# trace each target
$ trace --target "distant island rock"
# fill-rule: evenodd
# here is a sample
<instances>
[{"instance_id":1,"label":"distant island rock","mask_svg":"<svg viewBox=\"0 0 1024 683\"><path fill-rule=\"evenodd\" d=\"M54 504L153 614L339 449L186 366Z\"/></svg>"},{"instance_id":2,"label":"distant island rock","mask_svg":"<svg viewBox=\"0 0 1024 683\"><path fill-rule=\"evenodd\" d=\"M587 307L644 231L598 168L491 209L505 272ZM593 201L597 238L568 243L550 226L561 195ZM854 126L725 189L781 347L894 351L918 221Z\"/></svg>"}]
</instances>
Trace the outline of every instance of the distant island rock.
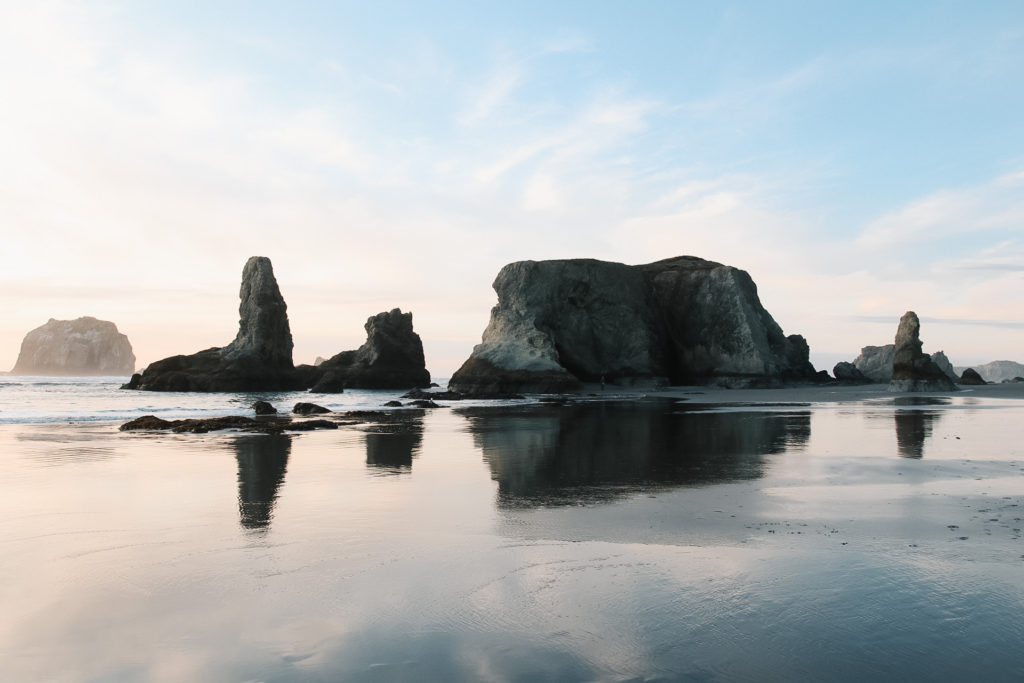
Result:
<instances>
[{"instance_id":1,"label":"distant island rock","mask_svg":"<svg viewBox=\"0 0 1024 683\"><path fill-rule=\"evenodd\" d=\"M833 374L836 380L845 384L867 384L872 383L872 380L862 373L853 363L844 361L836 364L833 369Z\"/></svg>"},{"instance_id":2,"label":"distant island rock","mask_svg":"<svg viewBox=\"0 0 1024 683\"><path fill-rule=\"evenodd\" d=\"M578 388L581 382L633 383L638 378L663 379L676 384L715 382L733 386L771 386L787 381L812 381L819 378L808 359L809 348L801 335L786 335L760 303L754 282L745 271L691 256L683 256L638 266L588 259L514 262L501 269L493 285L499 298L480 343L449 381L450 389L473 396L514 392L561 392Z\"/></svg>"},{"instance_id":3,"label":"distant island rock","mask_svg":"<svg viewBox=\"0 0 1024 683\"><path fill-rule=\"evenodd\" d=\"M908 311L901 317L895 340L892 378L888 388L890 392L953 391L957 391L958 387L932 359L929 354L923 353L920 337L920 320L914 311Z\"/></svg>"},{"instance_id":4,"label":"distant island rock","mask_svg":"<svg viewBox=\"0 0 1024 683\"><path fill-rule=\"evenodd\" d=\"M134 372L136 359L127 336L119 332L114 323L86 316L73 320L57 320L52 318L45 324L29 332L23 340L17 361L10 375L70 376L129 376Z\"/></svg>"},{"instance_id":5,"label":"distant island rock","mask_svg":"<svg viewBox=\"0 0 1024 683\"><path fill-rule=\"evenodd\" d=\"M294 367L292 358L293 342L285 303L268 258L254 255L244 265L240 290L239 327L235 340L225 347L215 347L189 355L172 356L152 363L140 374L135 374L123 388L154 391L221 392L284 391L308 389L315 386L317 391L341 392L346 387L407 389L429 385L420 338L412 330L412 314L397 309L371 317L366 324L368 340L360 349L341 353L315 366L305 365Z\"/></svg>"},{"instance_id":6,"label":"distant island rock","mask_svg":"<svg viewBox=\"0 0 1024 683\"><path fill-rule=\"evenodd\" d=\"M1007 381L1011 381L1015 378L1024 376L1024 364L1012 361L1004 360L998 360L984 364L971 366L983 379L989 382L998 383ZM957 371L962 372L968 368L957 368Z\"/></svg>"}]
</instances>

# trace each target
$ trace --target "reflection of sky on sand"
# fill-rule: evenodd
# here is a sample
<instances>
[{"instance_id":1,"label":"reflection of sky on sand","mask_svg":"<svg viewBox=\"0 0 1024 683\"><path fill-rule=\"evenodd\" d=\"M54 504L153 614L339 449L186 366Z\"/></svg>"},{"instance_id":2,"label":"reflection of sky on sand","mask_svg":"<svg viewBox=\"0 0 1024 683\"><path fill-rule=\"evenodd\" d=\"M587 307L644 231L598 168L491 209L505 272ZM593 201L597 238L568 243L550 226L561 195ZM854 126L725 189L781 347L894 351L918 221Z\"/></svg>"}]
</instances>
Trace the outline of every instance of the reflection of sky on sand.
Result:
<instances>
[{"instance_id":1,"label":"reflection of sky on sand","mask_svg":"<svg viewBox=\"0 0 1024 683\"><path fill-rule=\"evenodd\" d=\"M114 453L110 458L44 458L46 438L18 439L32 430L0 429L0 501L4 620L0 621L2 680L582 680L627 678L789 680L953 679L1006 680L1024 664L1024 585L1020 584L1024 462L1022 406L964 405L959 398L944 406L840 406L672 415L633 406L586 411L554 407L534 416L436 411L417 421L276 438L250 435L125 435L92 427L85 444ZM901 458L897 410L937 411L917 459ZM58 450L83 433L47 427Z\"/></svg>"}]
</instances>

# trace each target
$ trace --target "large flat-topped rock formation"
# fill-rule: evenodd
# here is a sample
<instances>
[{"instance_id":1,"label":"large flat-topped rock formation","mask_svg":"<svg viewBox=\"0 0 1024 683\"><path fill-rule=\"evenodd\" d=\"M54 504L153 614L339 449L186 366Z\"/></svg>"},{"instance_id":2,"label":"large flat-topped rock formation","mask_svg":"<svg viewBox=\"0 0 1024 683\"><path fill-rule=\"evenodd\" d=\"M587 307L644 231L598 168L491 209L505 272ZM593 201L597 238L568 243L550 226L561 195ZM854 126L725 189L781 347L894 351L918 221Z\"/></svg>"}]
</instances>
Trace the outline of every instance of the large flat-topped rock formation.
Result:
<instances>
[{"instance_id":1,"label":"large flat-topped rock formation","mask_svg":"<svg viewBox=\"0 0 1024 683\"><path fill-rule=\"evenodd\" d=\"M51 319L45 324L29 332L23 340L16 364L10 374L16 375L71 376L130 376L134 371L136 359L127 336L119 332L114 323L86 316L73 320L61 320Z\"/></svg>"},{"instance_id":2,"label":"large flat-topped rock formation","mask_svg":"<svg viewBox=\"0 0 1024 683\"><path fill-rule=\"evenodd\" d=\"M787 337L760 303L755 284L745 271L690 256L684 256L638 266L587 259L515 262L502 268L493 285L499 297L481 341L448 384L454 390L472 394L519 392L554 392L575 389L581 381L626 381L641 378L662 378L674 384L716 382L741 385L766 384L813 379L816 373L808 360L808 345L798 334Z\"/></svg>"},{"instance_id":3,"label":"large flat-topped rock formation","mask_svg":"<svg viewBox=\"0 0 1024 683\"><path fill-rule=\"evenodd\" d=\"M918 316L912 311L908 311L901 317L895 340L892 380L889 385L889 392L944 391L957 391L958 387L931 358L929 354L923 353L920 337L920 324Z\"/></svg>"}]
</instances>

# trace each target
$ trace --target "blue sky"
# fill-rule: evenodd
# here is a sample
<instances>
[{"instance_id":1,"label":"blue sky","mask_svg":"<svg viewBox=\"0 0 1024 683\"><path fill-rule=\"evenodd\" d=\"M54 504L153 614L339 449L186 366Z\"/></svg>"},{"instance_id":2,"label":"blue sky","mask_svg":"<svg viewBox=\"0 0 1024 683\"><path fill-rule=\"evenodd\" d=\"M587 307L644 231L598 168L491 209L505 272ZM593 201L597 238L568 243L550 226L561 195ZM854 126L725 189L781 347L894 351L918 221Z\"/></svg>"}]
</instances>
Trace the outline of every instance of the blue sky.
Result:
<instances>
[{"instance_id":1,"label":"blue sky","mask_svg":"<svg viewBox=\"0 0 1024 683\"><path fill-rule=\"evenodd\" d=\"M132 340L141 363L228 342L234 335L240 266L253 253L271 257L289 307L298 363L359 345L366 317L396 306L413 311L434 374L449 375L479 339L495 297L489 286L501 265L519 259L594 257L636 264L689 253L746 269L758 283L762 301L787 333L804 334L819 368L855 356L861 345L889 343L905 309L921 314L926 351L944 349L957 364L1024 358L1024 50L1024 8L1018 3L496 3L0 2L0 150L0 368L13 366L22 335L49 319L89 315L114 320Z\"/></svg>"}]
</instances>

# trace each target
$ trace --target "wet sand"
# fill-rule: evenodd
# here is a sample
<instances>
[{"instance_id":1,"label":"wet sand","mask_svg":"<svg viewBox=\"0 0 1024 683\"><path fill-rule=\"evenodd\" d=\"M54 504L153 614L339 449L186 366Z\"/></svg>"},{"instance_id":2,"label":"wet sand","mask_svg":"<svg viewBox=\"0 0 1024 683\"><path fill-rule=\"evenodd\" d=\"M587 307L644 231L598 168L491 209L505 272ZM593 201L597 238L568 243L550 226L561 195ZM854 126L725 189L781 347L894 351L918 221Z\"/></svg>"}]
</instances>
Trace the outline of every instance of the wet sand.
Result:
<instances>
[{"instance_id":1,"label":"wet sand","mask_svg":"<svg viewBox=\"0 0 1024 683\"><path fill-rule=\"evenodd\" d=\"M118 433L115 424L7 426L0 428L0 527L1 679L6 680L254 680L271 681L366 680L1019 680L1024 634L1024 393L1018 385L992 385L952 395L892 395L881 386L740 391L680 387L662 392L585 392L581 404L494 408L460 407L410 411L329 432L278 435Z\"/></svg>"}]
</instances>

